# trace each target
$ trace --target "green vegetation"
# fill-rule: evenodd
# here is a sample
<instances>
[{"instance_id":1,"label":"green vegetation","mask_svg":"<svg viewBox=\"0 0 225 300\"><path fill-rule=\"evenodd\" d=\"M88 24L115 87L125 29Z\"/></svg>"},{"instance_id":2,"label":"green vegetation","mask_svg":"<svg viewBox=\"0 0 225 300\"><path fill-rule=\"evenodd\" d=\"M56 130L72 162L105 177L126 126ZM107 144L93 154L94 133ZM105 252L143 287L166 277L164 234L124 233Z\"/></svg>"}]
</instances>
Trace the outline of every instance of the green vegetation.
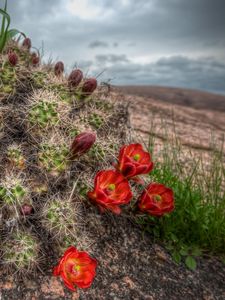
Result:
<instances>
[{"instance_id":1,"label":"green vegetation","mask_svg":"<svg viewBox=\"0 0 225 300\"><path fill-rule=\"evenodd\" d=\"M4 9L0 9L0 15L2 15L1 31L0 38L0 53L2 53L8 41L18 34L21 33L16 29L9 29L10 23L11 23L11 19L8 13L7 12L7 0L5 2L5 4Z\"/></svg>"},{"instance_id":2,"label":"green vegetation","mask_svg":"<svg viewBox=\"0 0 225 300\"><path fill-rule=\"evenodd\" d=\"M182 148L177 140L169 142L164 142L163 148L159 155L153 158L156 163L154 169L150 175L152 181L162 183L173 189L175 197L175 209L173 213L166 215L162 218L156 218L148 216L138 218L138 223L144 225L145 230L151 233L158 240L163 240L175 261L178 263L184 258L186 265L193 270L196 266L195 257L204 254L211 254L225 255L225 191L224 187L225 179L225 167L223 161L223 152L215 146L215 150L211 153L208 161L209 165L206 165L201 155L197 158L192 152L185 163L182 156L187 158L187 153L184 154ZM149 150L153 154L155 145L153 137L149 143Z\"/></svg>"}]
</instances>

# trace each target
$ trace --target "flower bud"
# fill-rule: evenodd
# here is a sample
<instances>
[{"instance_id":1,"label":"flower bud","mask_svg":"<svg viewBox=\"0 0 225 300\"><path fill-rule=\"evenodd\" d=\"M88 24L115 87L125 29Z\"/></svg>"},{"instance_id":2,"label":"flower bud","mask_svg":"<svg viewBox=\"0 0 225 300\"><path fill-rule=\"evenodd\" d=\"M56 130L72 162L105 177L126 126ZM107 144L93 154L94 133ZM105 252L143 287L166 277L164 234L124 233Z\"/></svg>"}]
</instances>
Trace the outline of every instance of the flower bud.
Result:
<instances>
[{"instance_id":1,"label":"flower bud","mask_svg":"<svg viewBox=\"0 0 225 300\"><path fill-rule=\"evenodd\" d=\"M40 60L39 55L38 57L37 53L33 52L31 55L31 61L33 66L37 66L39 64Z\"/></svg>"},{"instance_id":2,"label":"flower bud","mask_svg":"<svg viewBox=\"0 0 225 300\"><path fill-rule=\"evenodd\" d=\"M70 87L74 87L74 88L78 86L82 80L83 78L83 72L81 70L77 69L75 70L73 70L70 74L68 78L68 83Z\"/></svg>"},{"instance_id":3,"label":"flower bud","mask_svg":"<svg viewBox=\"0 0 225 300\"><path fill-rule=\"evenodd\" d=\"M62 61L60 61L56 63L54 68L54 72L56 76L61 76L63 74L64 70L64 65Z\"/></svg>"},{"instance_id":4,"label":"flower bud","mask_svg":"<svg viewBox=\"0 0 225 300\"><path fill-rule=\"evenodd\" d=\"M96 134L93 132L84 132L76 136L72 143L70 151L71 151L72 158L74 158L78 155L81 155L87 152L92 147L96 140Z\"/></svg>"},{"instance_id":5,"label":"flower bud","mask_svg":"<svg viewBox=\"0 0 225 300\"><path fill-rule=\"evenodd\" d=\"M91 78L86 80L85 81L82 87L82 91L83 95L87 96L92 94L95 90L97 87L97 80L95 78Z\"/></svg>"},{"instance_id":6,"label":"flower bud","mask_svg":"<svg viewBox=\"0 0 225 300\"><path fill-rule=\"evenodd\" d=\"M25 38L23 42L22 46L28 49L29 51L31 47L31 39L29 38Z\"/></svg>"},{"instance_id":7,"label":"flower bud","mask_svg":"<svg viewBox=\"0 0 225 300\"><path fill-rule=\"evenodd\" d=\"M25 216L28 216L32 214L33 212L33 207L29 204L24 204L23 206L22 204L21 210L21 214Z\"/></svg>"},{"instance_id":8,"label":"flower bud","mask_svg":"<svg viewBox=\"0 0 225 300\"><path fill-rule=\"evenodd\" d=\"M12 52L9 52L8 56L8 60L9 62L12 66L16 66L16 65L18 62L18 55L17 57L16 53Z\"/></svg>"}]
</instances>

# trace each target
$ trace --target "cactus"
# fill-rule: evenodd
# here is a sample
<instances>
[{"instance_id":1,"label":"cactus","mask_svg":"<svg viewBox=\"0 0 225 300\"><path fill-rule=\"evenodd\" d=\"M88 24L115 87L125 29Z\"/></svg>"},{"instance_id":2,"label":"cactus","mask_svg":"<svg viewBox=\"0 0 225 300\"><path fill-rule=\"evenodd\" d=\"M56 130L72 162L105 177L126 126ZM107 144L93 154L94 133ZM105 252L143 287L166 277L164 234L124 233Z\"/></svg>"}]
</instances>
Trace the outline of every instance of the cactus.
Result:
<instances>
[{"instance_id":1,"label":"cactus","mask_svg":"<svg viewBox=\"0 0 225 300\"><path fill-rule=\"evenodd\" d=\"M0 197L2 201L2 204L11 207L23 204L26 200L28 196L28 190L21 178L18 177L11 174L7 176L5 181L1 182L0 189Z\"/></svg>"},{"instance_id":2,"label":"cactus","mask_svg":"<svg viewBox=\"0 0 225 300\"><path fill-rule=\"evenodd\" d=\"M54 146L47 144L43 144L39 153L39 161L40 167L45 169L52 174L60 174L60 173L65 171L67 167L68 163L68 159L69 153L68 147L65 145Z\"/></svg>"},{"instance_id":3,"label":"cactus","mask_svg":"<svg viewBox=\"0 0 225 300\"><path fill-rule=\"evenodd\" d=\"M3 253L2 258L5 266L9 271L14 272L19 272L20 274L29 272L34 270L38 264L40 259L39 254L40 248L39 244L37 240L31 233L18 230L12 234L7 241L3 244L2 251Z\"/></svg>"},{"instance_id":4,"label":"cactus","mask_svg":"<svg viewBox=\"0 0 225 300\"><path fill-rule=\"evenodd\" d=\"M22 45L12 41L1 57L0 64L0 160L1 164L0 189L0 225L2 234L0 240L0 263L7 267L10 275L23 273L25 275L42 266L49 268L48 264L43 259L43 255L47 256L46 249L50 249L50 253L60 256L65 249L72 244L83 250L90 247L91 241L86 223L89 214L83 208L86 202L86 195L92 181L96 169L109 167L109 157L112 158L111 143L119 144L126 128L121 117L121 106L107 101L102 93L96 100L94 94L82 103L80 95L82 88L83 74L81 70L73 70L67 81L63 76L64 66L60 63L47 67L38 62L38 70L30 59L40 57L30 53L31 43L30 39L25 39ZM15 53L18 58L16 67L9 62L8 53ZM111 131L100 132L104 124ZM93 133L96 129L97 134Z\"/></svg>"},{"instance_id":5,"label":"cactus","mask_svg":"<svg viewBox=\"0 0 225 300\"><path fill-rule=\"evenodd\" d=\"M22 170L25 168L25 158L22 153L22 151L19 145L15 144L14 144L10 146L9 147L7 152L7 156L10 163L14 166Z\"/></svg>"},{"instance_id":6,"label":"cactus","mask_svg":"<svg viewBox=\"0 0 225 300\"><path fill-rule=\"evenodd\" d=\"M90 115L88 119L90 125L97 129L98 129L103 125L104 121L102 117L97 113L94 113Z\"/></svg>"},{"instance_id":7,"label":"cactus","mask_svg":"<svg viewBox=\"0 0 225 300\"><path fill-rule=\"evenodd\" d=\"M55 236L59 239L59 242L67 236L75 236L78 231L80 225L79 214L79 203L74 204L68 199L61 199L58 195L53 199L49 199L45 205L42 212L42 224Z\"/></svg>"},{"instance_id":8,"label":"cactus","mask_svg":"<svg viewBox=\"0 0 225 300\"><path fill-rule=\"evenodd\" d=\"M55 103L51 103L43 100L38 103L33 105L30 110L29 115L29 120L32 125L36 125L35 124L41 127L44 127L48 125L51 126L55 125L58 121L58 117L56 109L57 104Z\"/></svg>"}]
</instances>

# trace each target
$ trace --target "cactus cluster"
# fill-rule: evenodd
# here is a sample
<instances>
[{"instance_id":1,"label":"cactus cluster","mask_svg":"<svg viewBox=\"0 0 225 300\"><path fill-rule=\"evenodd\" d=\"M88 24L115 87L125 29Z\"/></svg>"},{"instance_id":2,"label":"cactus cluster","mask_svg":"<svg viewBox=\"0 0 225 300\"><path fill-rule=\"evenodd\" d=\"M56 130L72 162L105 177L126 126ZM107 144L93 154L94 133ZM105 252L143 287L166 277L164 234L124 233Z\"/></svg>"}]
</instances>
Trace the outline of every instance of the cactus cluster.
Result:
<instances>
[{"instance_id":1,"label":"cactus cluster","mask_svg":"<svg viewBox=\"0 0 225 300\"><path fill-rule=\"evenodd\" d=\"M4 242L2 247L3 257L4 264L9 271L9 272L13 269L17 270L18 273L23 275L23 274L33 270L38 264L41 258L40 250L40 246L38 241L36 237L32 233L24 231L17 229L13 234L8 237L7 241Z\"/></svg>"},{"instance_id":2,"label":"cactus cluster","mask_svg":"<svg viewBox=\"0 0 225 300\"><path fill-rule=\"evenodd\" d=\"M84 250L92 243L86 222L88 203L86 199L86 194L92 183L94 174L99 169L106 168L112 163L112 145L120 145L124 140L126 129L126 110L124 106L107 100L103 92L98 88L96 79L84 79L82 71L76 69L67 77L64 73L64 65L61 61L53 65L42 65L38 54L33 54L31 40L27 38L21 43L15 42L9 43L0 58L0 217L0 265L5 266L10 274L25 274L41 268L48 268L46 261L49 250L54 257L58 258L68 246L74 245L79 248Z\"/></svg>"}]
</instances>

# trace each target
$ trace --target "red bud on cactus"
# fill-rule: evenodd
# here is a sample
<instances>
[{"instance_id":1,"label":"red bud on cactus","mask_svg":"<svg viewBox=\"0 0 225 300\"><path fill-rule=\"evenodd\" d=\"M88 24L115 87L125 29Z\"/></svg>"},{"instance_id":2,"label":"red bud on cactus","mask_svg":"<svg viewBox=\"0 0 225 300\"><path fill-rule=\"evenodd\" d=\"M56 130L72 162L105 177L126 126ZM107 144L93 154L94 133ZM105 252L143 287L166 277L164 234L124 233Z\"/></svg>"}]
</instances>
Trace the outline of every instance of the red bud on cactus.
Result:
<instances>
[{"instance_id":1,"label":"red bud on cactus","mask_svg":"<svg viewBox=\"0 0 225 300\"><path fill-rule=\"evenodd\" d=\"M64 65L62 61L60 61L55 64L54 72L56 76L61 76L63 74L64 70Z\"/></svg>"},{"instance_id":2,"label":"red bud on cactus","mask_svg":"<svg viewBox=\"0 0 225 300\"><path fill-rule=\"evenodd\" d=\"M72 143L70 151L71 151L72 157L73 158L75 158L77 155L81 155L89 151L90 148L92 147L96 140L96 134L93 132L84 132L76 136Z\"/></svg>"},{"instance_id":3,"label":"red bud on cactus","mask_svg":"<svg viewBox=\"0 0 225 300\"><path fill-rule=\"evenodd\" d=\"M95 90L97 87L97 80L95 78L91 78L86 80L85 81L82 87L82 91L83 95L87 96L92 94Z\"/></svg>"},{"instance_id":4,"label":"red bud on cactus","mask_svg":"<svg viewBox=\"0 0 225 300\"><path fill-rule=\"evenodd\" d=\"M81 70L77 69L75 70L73 70L70 74L68 78L68 83L70 87L74 87L74 88L78 86L82 80L83 78L83 74Z\"/></svg>"},{"instance_id":5,"label":"red bud on cactus","mask_svg":"<svg viewBox=\"0 0 225 300\"><path fill-rule=\"evenodd\" d=\"M21 208L21 214L25 216L31 215L33 212L33 207L32 206L28 204L24 204Z\"/></svg>"},{"instance_id":6,"label":"red bud on cactus","mask_svg":"<svg viewBox=\"0 0 225 300\"><path fill-rule=\"evenodd\" d=\"M33 66L37 66L39 64L40 60L39 55L38 57L37 53L33 52L31 55L31 61Z\"/></svg>"},{"instance_id":7,"label":"red bud on cactus","mask_svg":"<svg viewBox=\"0 0 225 300\"><path fill-rule=\"evenodd\" d=\"M32 45L31 42L31 39L29 38L25 38L23 42L22 46L28 49L29 51Z\"/></svg>"},{"instance_id":8,"label":"red bud on cactus","mask_svg":"<svg viewBox=\"0 0 225 300\"><path fill-rule=\"evenodd\" d=\"M18 55L17 57L16 53L12 52L9 52L8 56L8 60L9 62L12 66L16 66L16 65L18 61Z\"/></svg>"}]
</instances>

